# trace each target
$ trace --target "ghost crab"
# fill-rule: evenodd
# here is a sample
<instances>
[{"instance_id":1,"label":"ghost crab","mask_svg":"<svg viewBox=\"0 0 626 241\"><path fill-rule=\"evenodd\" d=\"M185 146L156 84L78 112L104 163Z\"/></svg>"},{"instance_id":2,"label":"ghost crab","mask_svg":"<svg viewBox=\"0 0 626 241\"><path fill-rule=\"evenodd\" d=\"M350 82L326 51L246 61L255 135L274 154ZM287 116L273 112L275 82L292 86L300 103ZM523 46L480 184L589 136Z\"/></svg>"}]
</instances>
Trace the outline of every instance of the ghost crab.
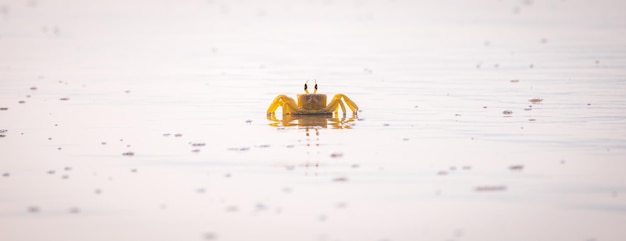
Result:
<instances>
[{"instance_id":1,"label":"ghost crab","mask_svg":"<svg viewBox=\"0 0 626 241\"><path fill-rule=\"evenodd\" d=\"M267 116L273 115L278 107L282 107L283 115L331 115L338 112L339 106L345 116L346 112L344 102L345 102L355 116L359 108L353 101L343 94L337 94L327 103L327 98L326 94L317 94L318 85L315 80L314 90L312 94L308 92L308 79L304 85L305 94L297 94L298 103L293 99L283 94L277 96L272 102L267 110Z\"/></svg>"}]
</instances>

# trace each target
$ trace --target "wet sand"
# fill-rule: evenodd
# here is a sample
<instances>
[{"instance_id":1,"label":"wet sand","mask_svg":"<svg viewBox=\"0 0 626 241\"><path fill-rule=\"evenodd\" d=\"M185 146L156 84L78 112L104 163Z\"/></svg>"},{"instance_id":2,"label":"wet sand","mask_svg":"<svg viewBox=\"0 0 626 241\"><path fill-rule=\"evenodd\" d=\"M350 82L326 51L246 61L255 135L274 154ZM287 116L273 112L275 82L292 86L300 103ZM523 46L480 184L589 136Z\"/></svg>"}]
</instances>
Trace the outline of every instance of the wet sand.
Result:
<instances>
[{"instance_id":1,"label":"wet sand","mask_svg":"<svg viewBox=\"0 0 626 241\"><path fill-rule=\"evenodd\" d=\"M113 1L105 3L44 0L0 3L0 240L540 240L621 241L626 235L626 176L626 47L625 4L619 1L494 1L429 3L402 1L181 1ZM265 112L272 99L281 93L295 98L306 80L317 80L320 94L345 93L361 107L358 116L268 119Z\"/></svg>"}]
</instances>

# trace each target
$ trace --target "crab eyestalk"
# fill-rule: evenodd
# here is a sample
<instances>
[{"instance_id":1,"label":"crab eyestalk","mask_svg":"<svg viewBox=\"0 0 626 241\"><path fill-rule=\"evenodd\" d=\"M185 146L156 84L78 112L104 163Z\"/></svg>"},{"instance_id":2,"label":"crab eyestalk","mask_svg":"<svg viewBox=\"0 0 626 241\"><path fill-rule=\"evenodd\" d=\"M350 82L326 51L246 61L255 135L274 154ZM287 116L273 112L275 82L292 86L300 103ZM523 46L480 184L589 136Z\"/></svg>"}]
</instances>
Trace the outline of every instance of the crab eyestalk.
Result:
<instances>
[{"instance_id":1,"label":"crab eyestalk","mask_svg":"<svg viewBox=\"0 0 626 241\"><path fill-rule=\"evenodd\" d=\"M308 84L307 86L308 81L309 80L307 80L304 85L304 90L306 94L310 93L308 91Z\"/></svg>"},{"instance_id":2,"label":"crab eyestalk","mask_svg":"<svg viewBox=\"0 0 626 241\"><path fill-rule=\"evenodd\" d=\"M314 93L315 95L318 89L318 86L316 80L314 80L315 82L314 89Z\"/></svg>"}]
</instances>

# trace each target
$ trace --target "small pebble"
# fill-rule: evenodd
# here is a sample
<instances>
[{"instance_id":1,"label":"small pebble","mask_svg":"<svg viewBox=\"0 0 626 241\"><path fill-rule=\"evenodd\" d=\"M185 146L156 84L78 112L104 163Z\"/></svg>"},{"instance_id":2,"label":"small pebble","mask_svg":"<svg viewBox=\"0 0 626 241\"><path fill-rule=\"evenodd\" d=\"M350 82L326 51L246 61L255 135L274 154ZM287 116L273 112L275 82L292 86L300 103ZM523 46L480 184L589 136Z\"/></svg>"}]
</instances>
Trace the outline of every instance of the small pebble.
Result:
<instances>
[{"instance_id":1,"label":"small pebble","mask_svg":"<svg viewBox=\"0 0 626 241\"><path fill-rule=\"evenodd\" d=\"M123 156L134 156L135 155L134 152L129 152L131 151L122 153Z\"/></svg>"},{"instance_id":2,"label":"small pebble","mask_svg":"<svg viewBox=\"0 0 626 241\"><path fill-rule=\"evenodd\" d=\"M535 98L537 97L529 99L529 103L530 102L534 104L538 104L542 102L544 100L541 98Z\"/></svg>"},{"instance_id":3,"label":"small pebble","mask_svg":"<svg viewBox=\"0 0 626 241\"><path fill-rule=\"evenodd\" d=\"M10 173L3 173L3 175L1 176L5 177L9 177L10 175Z\"/></svg>"},{"instance_id":4,"label":"small pebble","mask_svg":"<svg viewBox=\"0 0 626 241\"><path fill-rule=\"evenodd\" d=\"M73 214L77 214L80 213L80 209L76 207L72 207L69 209L69 213Z\"/></svg>"},{"instance_id":5,"label":"small pebble","mask_svg":"<svg viewBox=\"0 0 626 241\"><path fill-rule=\"evenodd\" d=\"M36 213L40 212L40 208L36 206L31 206L27 208L27 211L31 213Z\"/></svg>"},{"instance_id":6,"label":"small pebble","mask_svg":"<svg viewBox=\"0 0 626 241\"><path fill-rule=\"evenodd\" d=\"M192 142L191 145L195 147L202 147L206 145L205 143L199 142Z\"/></svg>"},{"instance_id":7,"label":"small pebble","mask_svg":"<svg viewBox=\"0 0 626 241\"><path fill-rule=\"evenodd\" d=\"M334 152L330 154L330 157L335 158L339 158L343 157L343 153L339 152Z\"/></svg>"},{"instance_id":8,"label":"small pebble","mask_svg":"<svg viewBox=\"0 0 626 241\"><path fill-rule=\"evenodd\" d=\"M70 98L64 97L59 99L62 101L68 101L69 99Z\"/></svg>"},{"instance_id":9,"label":"small pebble","mask_svg":"<svg viewBox=\"0 0 626 241\"><path fill-rule=\"evenodd\" d=\"M236 212L238 211L238 207L236 206L230 206L225 209L229 212Z\"/></svg>"},{"instance_id":10,"label":"small pebble","mask_svg":"<svg viewBox=\"0 0 626 241\"><path fill-rule=\"evenodd\" d=\"M512 115L513 113L513 111L509 110L503 110L502 112L503 114L509 116L507 115Z\"/></svg>"},{"instance_id":11,"label":"small pebble","mask_svg":"<svg viewBox=\"0 0 626 241\"><path fill-rule=\"evenodd\" d=\"M8 110L8 107L0 107L0 111L4 111Z\"/></svg>"},{"instance_id":12,"label":"small pebble","mask_svg":"<svg viewBox=\"0 0 626 241\"><path fill-rule=\"evenodd\" d=\"M337 177L332 180L335 182L347 182L348 180L348 178L346 177Z\"/></svg>"},{"instance_id":13,"label":"small pebble","mask_svg":"<svg viewBox=\"0 0 626 241\"><path fill-rule=\"evenodd\" d=\"M515 171L520 171L524 169L524 166L522 165L513 165L509 166L509 169Z\"/></svg>"},{"instance_id":14,"label":"small pebble","mask_svg":"<svg viewBox=\"0 0 626 241\"><path fill-rule=\"evenodd\" d=\"M475 189L475 191L484 192L503 191L506 191L506 186L495 185L491 185L489 186L477 186Z\"/></svg>"},{"instance_id":15,"label":"small pebble","mask_svg":"<svg viewBox=\"0 0 626 241\"><path fill-rule=\"evenodd\" d=\"M208 233L203 234L203 239L208 240L215 240L217 239L217 235L216 234L212 232L208 232Z\"/></svg>"}]
</instances>

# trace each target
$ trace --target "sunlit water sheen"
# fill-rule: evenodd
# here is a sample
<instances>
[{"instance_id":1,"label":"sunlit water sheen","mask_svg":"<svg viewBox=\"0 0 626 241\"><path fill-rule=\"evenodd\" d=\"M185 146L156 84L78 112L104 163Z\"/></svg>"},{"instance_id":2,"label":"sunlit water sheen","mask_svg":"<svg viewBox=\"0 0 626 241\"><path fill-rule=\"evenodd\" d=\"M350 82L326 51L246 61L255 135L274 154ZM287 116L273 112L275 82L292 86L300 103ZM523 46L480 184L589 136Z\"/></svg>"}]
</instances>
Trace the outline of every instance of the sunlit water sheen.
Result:
<instances>
[{"instance_id":1,"label":"sunlit water sheen","mask_svg":"<svg viewBox=\"0 0 626 241\"><path fill-rule=\"evenodd\" d=\"M187 1L111 1L103 2L42 0L22 2L0 2L0 196L0 240L504 240L622 240L626 235L626 44L626 20L622 1L486 1L429 3L401 1L281 1L273 2ZM345 93L361 107L357 115L268 119L265 110L277 94L302 94L304 81L316 79L322 94Z\"/></svg>"}]
</instances>

